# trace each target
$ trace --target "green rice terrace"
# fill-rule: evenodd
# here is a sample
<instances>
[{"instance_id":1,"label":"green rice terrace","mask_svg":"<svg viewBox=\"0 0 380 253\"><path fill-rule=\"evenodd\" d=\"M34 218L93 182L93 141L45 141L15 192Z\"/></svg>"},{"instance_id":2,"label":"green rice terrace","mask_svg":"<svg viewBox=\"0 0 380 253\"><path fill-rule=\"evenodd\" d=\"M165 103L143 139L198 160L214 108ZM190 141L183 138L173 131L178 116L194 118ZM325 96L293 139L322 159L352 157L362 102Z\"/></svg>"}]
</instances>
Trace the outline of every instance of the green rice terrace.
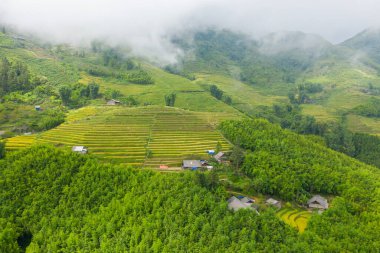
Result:
<instances>
[{"instance_id":1,"label":"green rice terrace","mask_svg":"<svg viewBox=\"0 0 380 253\"><path fill-rule=\"evenodd\" d=\"M223 150L228 150L231 146L223 137L216 128L217 124L222 120L239 118L239 115L231 113L220 113L192 112L174 108L149 106L137 108L94 106L89 106L69 113L66 122L58 127L46 132L34 135L18 136L8 139L6 146L8 150L15 150L32 145L34 143L48 143L67 148L78 145L88 146L89 153L96 155L101 160L137 166L156 167L162 164L175 167L180 165L183 159L193 157L207 158L206 150L214 149L219 141Z\"/></svg>"}]
</instances>

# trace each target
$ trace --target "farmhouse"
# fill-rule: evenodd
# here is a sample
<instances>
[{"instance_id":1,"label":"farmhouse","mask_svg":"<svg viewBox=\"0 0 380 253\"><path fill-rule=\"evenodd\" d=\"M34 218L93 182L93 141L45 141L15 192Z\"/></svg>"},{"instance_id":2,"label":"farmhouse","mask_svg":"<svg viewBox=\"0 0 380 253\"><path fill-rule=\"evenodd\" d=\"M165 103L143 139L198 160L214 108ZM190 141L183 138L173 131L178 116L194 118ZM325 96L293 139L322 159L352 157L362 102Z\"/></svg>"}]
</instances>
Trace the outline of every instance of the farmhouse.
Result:
<instances>
[{"instance_id":1,"label":"farmhouse","mask_svg":"<svg viewBox=\"0 0 380 253\"><path fill-rule=\"evenodd\" d=\"M116 105L120 104L120 101L114 99L110 99L112 100L107 101L107 105L115 106Z\"/></svg>"},{"instance_id":2,"label":"farmhouse","mask_svg":"<svg viewBox=\"0 0 380 253\"><path fill-rule=\"evenodd\" d=\"M272 198L270 198L266 200L266 204L269 205L274 206L278 208L281 208L281 202Z\"/></svg>"},{"instance_id":3,"label":"farmhouse","mask_svg":"<svg viewBox=\"0 0 380 253\"><path fill-rule=\"evenodd\" d=\"M183 160L183 166L181 166L185 169L189 169L196 170L202 167L202 164L200 160Z\"/></svg>"},{"instance_id":4,"label":"farmhouse","mask_svg":"<svg viewBox=\"0 0 380 253\"><path fill-rule=\"evenodd\" d=\"M252 206L252 203L244 203L240 200L234 196L233 196L229 199L228 200L228 207L230 210L237 211L241 209L249 209L254 210L258 213L256 209Z\"/></svg>"},{"instance_id":5,"label":"farmhouse","mask_svg":"<svg viewBox=\"0 0 380 253\"><path fill-rule=\"evenodd\" d=\"M323 209L327 209L328 207L328 203L326 199L319 195L314 195L307 203L309 208Z\"/></svg>"},{"instance_id":6,"label":"farmhouse","mask_svg":"<svg viewBox=\"0 0 380 253\"><path fill-rule=\"evenodd\" d=\"M41 111L42 109L40 105L36 105L35 108L36 111Z\"/></svg>"},{"instance_id":7,"label":"farmhouse","mask_svg":"<svg viewBox=\"0 0 380 253\"><path fill-rule=\"evenodd\" d=\"M73 146L72 149L72 151L78 153L82 154L86 154L88 153L88 149L84 146Z\"/></svg>"},{"instance_id":8,"label":"farmhouse","mask_svg":"<svg viewBox=\"0 0 380 253\"><path fill-rule=\"evenodd\" d=\"M221 163L225 154L223 153L225 152L218 152L215 156L214 154L214 159L219 163Z\"/></svg>"}]
</instances>

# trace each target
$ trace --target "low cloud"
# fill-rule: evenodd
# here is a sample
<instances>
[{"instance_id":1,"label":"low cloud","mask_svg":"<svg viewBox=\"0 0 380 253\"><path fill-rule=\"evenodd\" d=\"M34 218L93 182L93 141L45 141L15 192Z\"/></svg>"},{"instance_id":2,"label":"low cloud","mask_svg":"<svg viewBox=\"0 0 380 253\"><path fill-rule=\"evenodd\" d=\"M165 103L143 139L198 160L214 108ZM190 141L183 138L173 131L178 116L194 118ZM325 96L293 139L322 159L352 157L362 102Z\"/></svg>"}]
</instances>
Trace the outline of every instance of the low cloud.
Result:
<instances>
[{"instance_id":1,"label":"low cloud","mask_svg":"<svg viewBox=\"0 0 380 253\"><path fill-rule=\"evenodd\" d=\"M134 52L138 54L162 59L169 62L174 61L179 51L170 44L169 38L174 34L188 30L199 29L209 27L226 28L249 34L257 38L271 32L284 31L301 31L320 35L334 43L340 42L368 27L375 27L380 26L380 17L377 12L380 8L380 2L373 0L328 0L313 1L309 0L286 0L282 1L272 0L261 1L257 0L183 0L179 1L169 0L62 0L0 0L0 22L13 25L22 31L28 31L52 42L87 43L96 38L106 39L109 43L130 45Z\"/></svg>"}]
</instances>

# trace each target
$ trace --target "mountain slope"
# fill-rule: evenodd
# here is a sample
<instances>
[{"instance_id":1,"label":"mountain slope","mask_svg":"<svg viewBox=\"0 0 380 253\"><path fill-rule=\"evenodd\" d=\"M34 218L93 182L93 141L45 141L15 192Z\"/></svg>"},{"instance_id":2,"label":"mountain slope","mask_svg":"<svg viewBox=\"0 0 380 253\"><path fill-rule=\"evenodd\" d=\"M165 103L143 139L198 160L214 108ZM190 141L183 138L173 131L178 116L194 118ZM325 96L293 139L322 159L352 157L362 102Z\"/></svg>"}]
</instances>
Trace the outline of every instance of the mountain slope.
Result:
<instances>
[{"instance_id":1,"label":"mountain slope","mask_svg":"<svg viewBox=\"0 0 380 253\"><path fill-rule=\"evenodd\" d=\"M373 59L376 63L380 64L380 29L376 29L375 28L371 29L367 29L358 34L351 38L343 42L342 45L356 50L360 50L358 51L364 53L370 58Z\"/></svg>"}]
</instances>

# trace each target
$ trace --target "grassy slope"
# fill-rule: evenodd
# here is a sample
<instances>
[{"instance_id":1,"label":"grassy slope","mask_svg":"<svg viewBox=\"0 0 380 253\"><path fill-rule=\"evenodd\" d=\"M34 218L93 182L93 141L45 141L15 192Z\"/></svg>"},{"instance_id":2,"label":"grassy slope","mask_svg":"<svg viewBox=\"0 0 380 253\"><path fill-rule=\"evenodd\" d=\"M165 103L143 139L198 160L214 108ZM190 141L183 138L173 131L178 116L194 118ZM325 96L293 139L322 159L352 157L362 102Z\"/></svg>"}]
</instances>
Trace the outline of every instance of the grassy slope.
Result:
<instances>
[{"instance_id":1,"label":"grassy slope","mask_svg":"<svg viewBox=\"0 0 380 253\"><path fill-rule=\"evenodd\" d=\"M305 114L313 115L318 119L324 121L337 119L342 113L347 112L354 108L367 102L373 96L362 92L361 90L368 88L369 82L375 87L380 87L380 78L375 71L364 66L351 66L337 63L339 64L324 73L320 73L316 71L305 78L306 81L322 83L325 87L325 93L318 99L316 104L302 105ZM362 132L380 135L380 126L372 119L351 115L352 119L354 116L356 121L348 120L348 127L355 132ZM371 125L370 129L366 130L361 125Z\"/></svg>"},{"instance_id":2,"label":"grassy slope","mask_svg":"<svg viewBox=\"0 0 380 253\"><path fill-rule=\"evenodd\" d=\"M334 121L340 118L341 115L359 105L366 103L372 96L361 91L363 89L368 88L368 84L372 83L374 87L380 87L380 78L373 70L363 66L353 66L342 63L335 63L331 66L331 62L321 62L316 65L313 70L307 73L296 82L310 82L321 83L324 87L324 92L310 96L316 101L314 104L302 104L303 114L315 116L319 121ZM233 98L233 106L242 111L250 113L258 106L263 105L270 106L274 104L288 101L287 93L296 87L296 84L272 84L255 86L246 84L229 77L223 75L210 73L199 73L197 76L197 83L212 83L218 85L225 93ZM380 126L376 120L352 115L357 122L349 121L349 128L354 131L380 135ZM367 124L367 128L359 127Z\"/></svg>"},{"instance_id":3,"label":"grassy slope","mask_svg":"<svg viewBox=\"0 0 380 253\"><path fill-rule=\"evenodd\" d=\"M203 73L197 74L197 80L193 82L180 76L170 74L158 68L146 63L142 64L143 68L149 71L155 79L155 85L139 85L131 84L125 81L112 78L99 78L90 76L84 72L79 72L78 67L84 68L98 63L94 54L88 53L82 58L68 54L64 57L57 58L53 52L45 50L28 41L11 38L0 33L0 56L4 56L25 61L33 73L46 76L52 83L57 85L79 81L83 83L88 83L93 80L99 83L103 92L106 88L120 89L125 96L132 95L142 104L164 105L164 95L173 92L177 93L176 107L195 111L218 112L237 112L233 108L213 98L200 84L211 83L216 84L227 94L233 98L233 106L241 111L250 113L254 111L257 106L264 105L270 106L274 103L287 102L287 92L297 85L283 83L252 86L243 83L219 73ZM341 113L366 102L370 96L361 92L360 89L367 87L370 81L375 87L380 87L380 79L372 69L359 65L353 65L336 61L332 58L319 62L297 82L303 81L318 82L325 86L325 91L315 96L316 103L302 106L305 114L314 115L317 119L325 121L338 119ZM380 129L377 122L368 118L356 117L355 121L349 121L350 130L361 132L366 132L374 134L380 134ZM228 72L238 71L232 69Z\"/></svg>"},{"instance_id":4,"label":"grassy slope","mask_svg":"<svg viewBox=\"0 0 380 253\"><path fill-rule=\"evenodd\" d=\"M75 82L79 77L79 72L73 67L65 63L58 59L49 52L26 40L13 38L10 36L0 33L0 58L5 56L10 59L16 59L25 62L28 66L32 74L36 74L46 76L50 82L57 85L66 83Z\"/></svg>"}]
</instances>

